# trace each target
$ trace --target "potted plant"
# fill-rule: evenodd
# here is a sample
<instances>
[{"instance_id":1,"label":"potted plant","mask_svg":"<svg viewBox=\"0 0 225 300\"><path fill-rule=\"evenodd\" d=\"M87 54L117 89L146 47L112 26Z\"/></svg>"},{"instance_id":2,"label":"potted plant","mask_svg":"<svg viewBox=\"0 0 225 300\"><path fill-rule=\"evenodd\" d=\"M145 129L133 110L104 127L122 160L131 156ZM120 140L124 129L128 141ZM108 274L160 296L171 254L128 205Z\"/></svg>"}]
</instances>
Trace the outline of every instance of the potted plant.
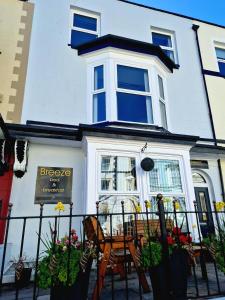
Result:
<instances>
[{"instance_id":1,"label":"potted plant","mask_svg":"<svg viewBox=\"0 0 225 300\"><path fill-rule=\"evenodd\" d=\"M208 237L207 237L203 239L203 243L208 250L211 256L216 263L218 267L219 270L225 274L225 219L221 217L220 221L219 228L217 228L216 234L209 234ZM216 209L217 211L221 211L224 207L225 204L222 202L217 202L216 205Z\"/></svg>"},{"instance_id":2,"label":"potted plant","mask_svg":"<svg viewBox=\"0 0 225 300\"><path fill-rule=\"evenodd\" d=\"M88 291L89 277L91 269L93 257L95 256L95 248L94 243L88 241L84 243L78 240L78 235L76 234L76 230L72 229L69 236L67 235L59 239L60 222L60 218L59 218L58 225L58 229L54 231L50 225L51 238L44 239L40 238L46 248L39 262L37 271L38 279L37 283L40 288L46 289L50 289L50 299L53 300L65 300L63 299L72 300L75 296L77 300L86 300ZM59 216L62 211L66 210L62 202L58 202L54 209L59 212Z\"/></svg>"},{"instance_id":3,"label":"potted plant","mask_svg":"<svg viewBox=\"0 0 225 300\"><path fill-rule=\"evenodd\" d=\"M64 237L55 241L53 239L42 241L45 244L46 248L44 255L41 259L38 266L38 287L45 289L51 288L51 300L61 300L65 299L70 300L74 299L75 294L77 300L82 300L87 298L87 294L89 278L94 250L93 244L90 242L86 243L84 248L80 241L78 241L78 237L75 230L71 230L71 239L67 236ZM67 269L69 264L69 270Z\"/></svg>"},{"instance_id":4,"label":"potted plant","mask_svg":"<svg viewBox=\"0 0 225 300\"><path fill-rule=\"evenodd\" d=\"M33 267L33 263L30 263L26 256L22 256L24 257L20 257L16 260L14 260L15 266L15 284L17 289L20 289L25 287L29 285L31 277Z\"/></svg>"},{"instance_id":5,"label":"potted plant","mask_svg":"<svg viewBox=\"0 0 225 300\"><path fill-rule=\"evenodd\" d=\"M142 247L141 261L142 267L149 270L152 286L153 290L154 300L175 299L186 299L187 293L188 262L188 253L190 252L192 239L190 234L186 234L182 233L180 228L176 227L172 231L168 231L167 240L169 255L168 266L166 267L165 263L163 263L161 238L156 236L154 240L147 240L147 243Z\"/></svg>"}]
</instances>

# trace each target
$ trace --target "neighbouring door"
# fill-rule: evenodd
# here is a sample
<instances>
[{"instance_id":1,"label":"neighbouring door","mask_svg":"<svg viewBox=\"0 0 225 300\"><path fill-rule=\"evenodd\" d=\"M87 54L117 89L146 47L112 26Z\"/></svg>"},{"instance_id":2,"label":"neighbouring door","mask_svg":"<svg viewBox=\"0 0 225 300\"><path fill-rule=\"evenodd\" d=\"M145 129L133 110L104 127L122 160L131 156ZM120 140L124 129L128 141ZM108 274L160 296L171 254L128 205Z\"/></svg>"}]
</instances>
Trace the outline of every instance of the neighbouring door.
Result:
<instances>
[{"instance_id":1,"label":"neighbouring door","mask_svg":"<svg viewBox=\"0 0 225 300\"><path fill-rule=\"evenodd\" d=\"M0 211L1 217L5 217L7 216L9 200L10 198L11 189L12 183L13 173L12 169L4 174L4 176L0 176ZM1 245L4 241L5 227L6 222L1 220L0 221L0 243Z\"/></svg>"},{"instance_id":2,"label":"neighbouring door","mask_svg":"<svg viewBox=\"0 0 225 300\"><path fill-rule=\"evenodd\" d=\"M203 237L205 237L209 234L214 232L215 231L212 213L210 201L208 188L206 187L195 187L195 193L197 204L198 214L201 232Z\"/></svg>"}]
</instances>

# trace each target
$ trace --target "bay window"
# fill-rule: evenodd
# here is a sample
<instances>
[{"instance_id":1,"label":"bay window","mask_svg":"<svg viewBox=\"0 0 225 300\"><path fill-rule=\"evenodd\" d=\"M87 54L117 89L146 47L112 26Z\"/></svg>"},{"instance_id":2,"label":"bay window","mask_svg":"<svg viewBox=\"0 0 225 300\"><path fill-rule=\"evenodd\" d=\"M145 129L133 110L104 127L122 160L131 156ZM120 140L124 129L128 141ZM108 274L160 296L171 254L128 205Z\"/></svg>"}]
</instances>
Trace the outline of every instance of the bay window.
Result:
<instances>
[{"instance_id":1,"label":"bay window","mask_svg":"<svg viewBox=\"0 0 225 300\"><path fill-rule=\"evenodd\" d=\"M135 123L161 126L168 129L168 114L167 109L168 105L168 101L166 85L166 74L165 69L155 66L152 62L146 61L136 62L132 56L128 60L127 56L124 58L119 55L103 54L90 59L87 76L88 80L88 111L88 119L90 123L94 123L106 121L116 121L130 123Z\"/></svg>"}]
</instances>

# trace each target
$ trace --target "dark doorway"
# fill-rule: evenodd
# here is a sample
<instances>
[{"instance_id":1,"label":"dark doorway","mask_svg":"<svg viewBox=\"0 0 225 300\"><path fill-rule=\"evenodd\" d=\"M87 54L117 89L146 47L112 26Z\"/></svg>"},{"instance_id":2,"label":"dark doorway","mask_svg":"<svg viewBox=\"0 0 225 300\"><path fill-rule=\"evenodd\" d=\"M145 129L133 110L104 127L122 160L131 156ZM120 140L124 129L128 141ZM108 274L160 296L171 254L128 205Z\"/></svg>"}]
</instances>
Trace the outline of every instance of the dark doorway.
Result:
<instances>
[{"instance_id":1,"label":"dark doorway","mask_svg":"<svg viewBox=\"0 0 225 300\"><path fill-rule=\"evenodd\" d=\"M198 214L201 232L203 237L205 237L209 234L215 233L213 232L215 231L212 213L210 202L209 194L208 189L207 187L195 187L195 193L197 204Z\"/></svg>"}]
</instances>

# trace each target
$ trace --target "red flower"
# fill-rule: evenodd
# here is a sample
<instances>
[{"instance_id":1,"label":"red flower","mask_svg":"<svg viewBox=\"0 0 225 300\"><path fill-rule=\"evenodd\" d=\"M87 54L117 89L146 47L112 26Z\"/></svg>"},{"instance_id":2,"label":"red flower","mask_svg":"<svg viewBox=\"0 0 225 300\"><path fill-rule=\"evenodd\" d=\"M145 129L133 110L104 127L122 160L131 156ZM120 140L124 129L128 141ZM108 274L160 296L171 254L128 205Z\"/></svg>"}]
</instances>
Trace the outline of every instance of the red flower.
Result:
<instances>
[{"instance_id":1,"label":"red flower","mask_svg":"<svg viewBox=\"0 0 225 300\"><path fill-rule=\"evenodd\" d=\"M187 237L185 235L182 234L179 236L179 240L181 244L187 244L188 240L187 242Z\"/></svg>"},{"instance_id":2,"label":"red flower","mask_svg":"<svg viewBox=\"0 0 225 300\"><path fill-rule=\"evenodd\" d=\"M76 234L76 230L74 229L72 229L71 232L72 236L74 234Z\"/></svg>"},{"instance_id":3,"label":"red flower","mask_svg":"<svg viewBox=\"0 0 225 300\"><path fill-rule=\"evenodd\" d=\"M78 240L78 236L75 234L73 234L72 237L73 241L77 241Z\"/></svg>"},{"instance_id":4,"label":"red flower","mask_svg":"<svg viewBox=\"0 0 225 300\"><path fill-rule=\"evenodd\" d=\"M173 238L174 237L168 236L167 237L167 241L168 245L173 245L175 242Z\"/></svg>"},{"instance_id":5,"label":"red flower","mask_svg":"<svg viewBox=\"0 0 225 300\"><path fill-rule=\"evenodd\" d=\"M189 233L186 238L188 243L191 243L192 242L192 238Z\"/></svg>"},{"instance_id":6,"label":"red flower","mask_svg":"<svg viewBox=\"0 0 225 300\"><path fill-rule=\"evenodd\" d=\"M172 232L173 232L174 235L179 235L177 236L181 235L181 229L177 227L174 227Z\"/></svg>"}]
</instances>

